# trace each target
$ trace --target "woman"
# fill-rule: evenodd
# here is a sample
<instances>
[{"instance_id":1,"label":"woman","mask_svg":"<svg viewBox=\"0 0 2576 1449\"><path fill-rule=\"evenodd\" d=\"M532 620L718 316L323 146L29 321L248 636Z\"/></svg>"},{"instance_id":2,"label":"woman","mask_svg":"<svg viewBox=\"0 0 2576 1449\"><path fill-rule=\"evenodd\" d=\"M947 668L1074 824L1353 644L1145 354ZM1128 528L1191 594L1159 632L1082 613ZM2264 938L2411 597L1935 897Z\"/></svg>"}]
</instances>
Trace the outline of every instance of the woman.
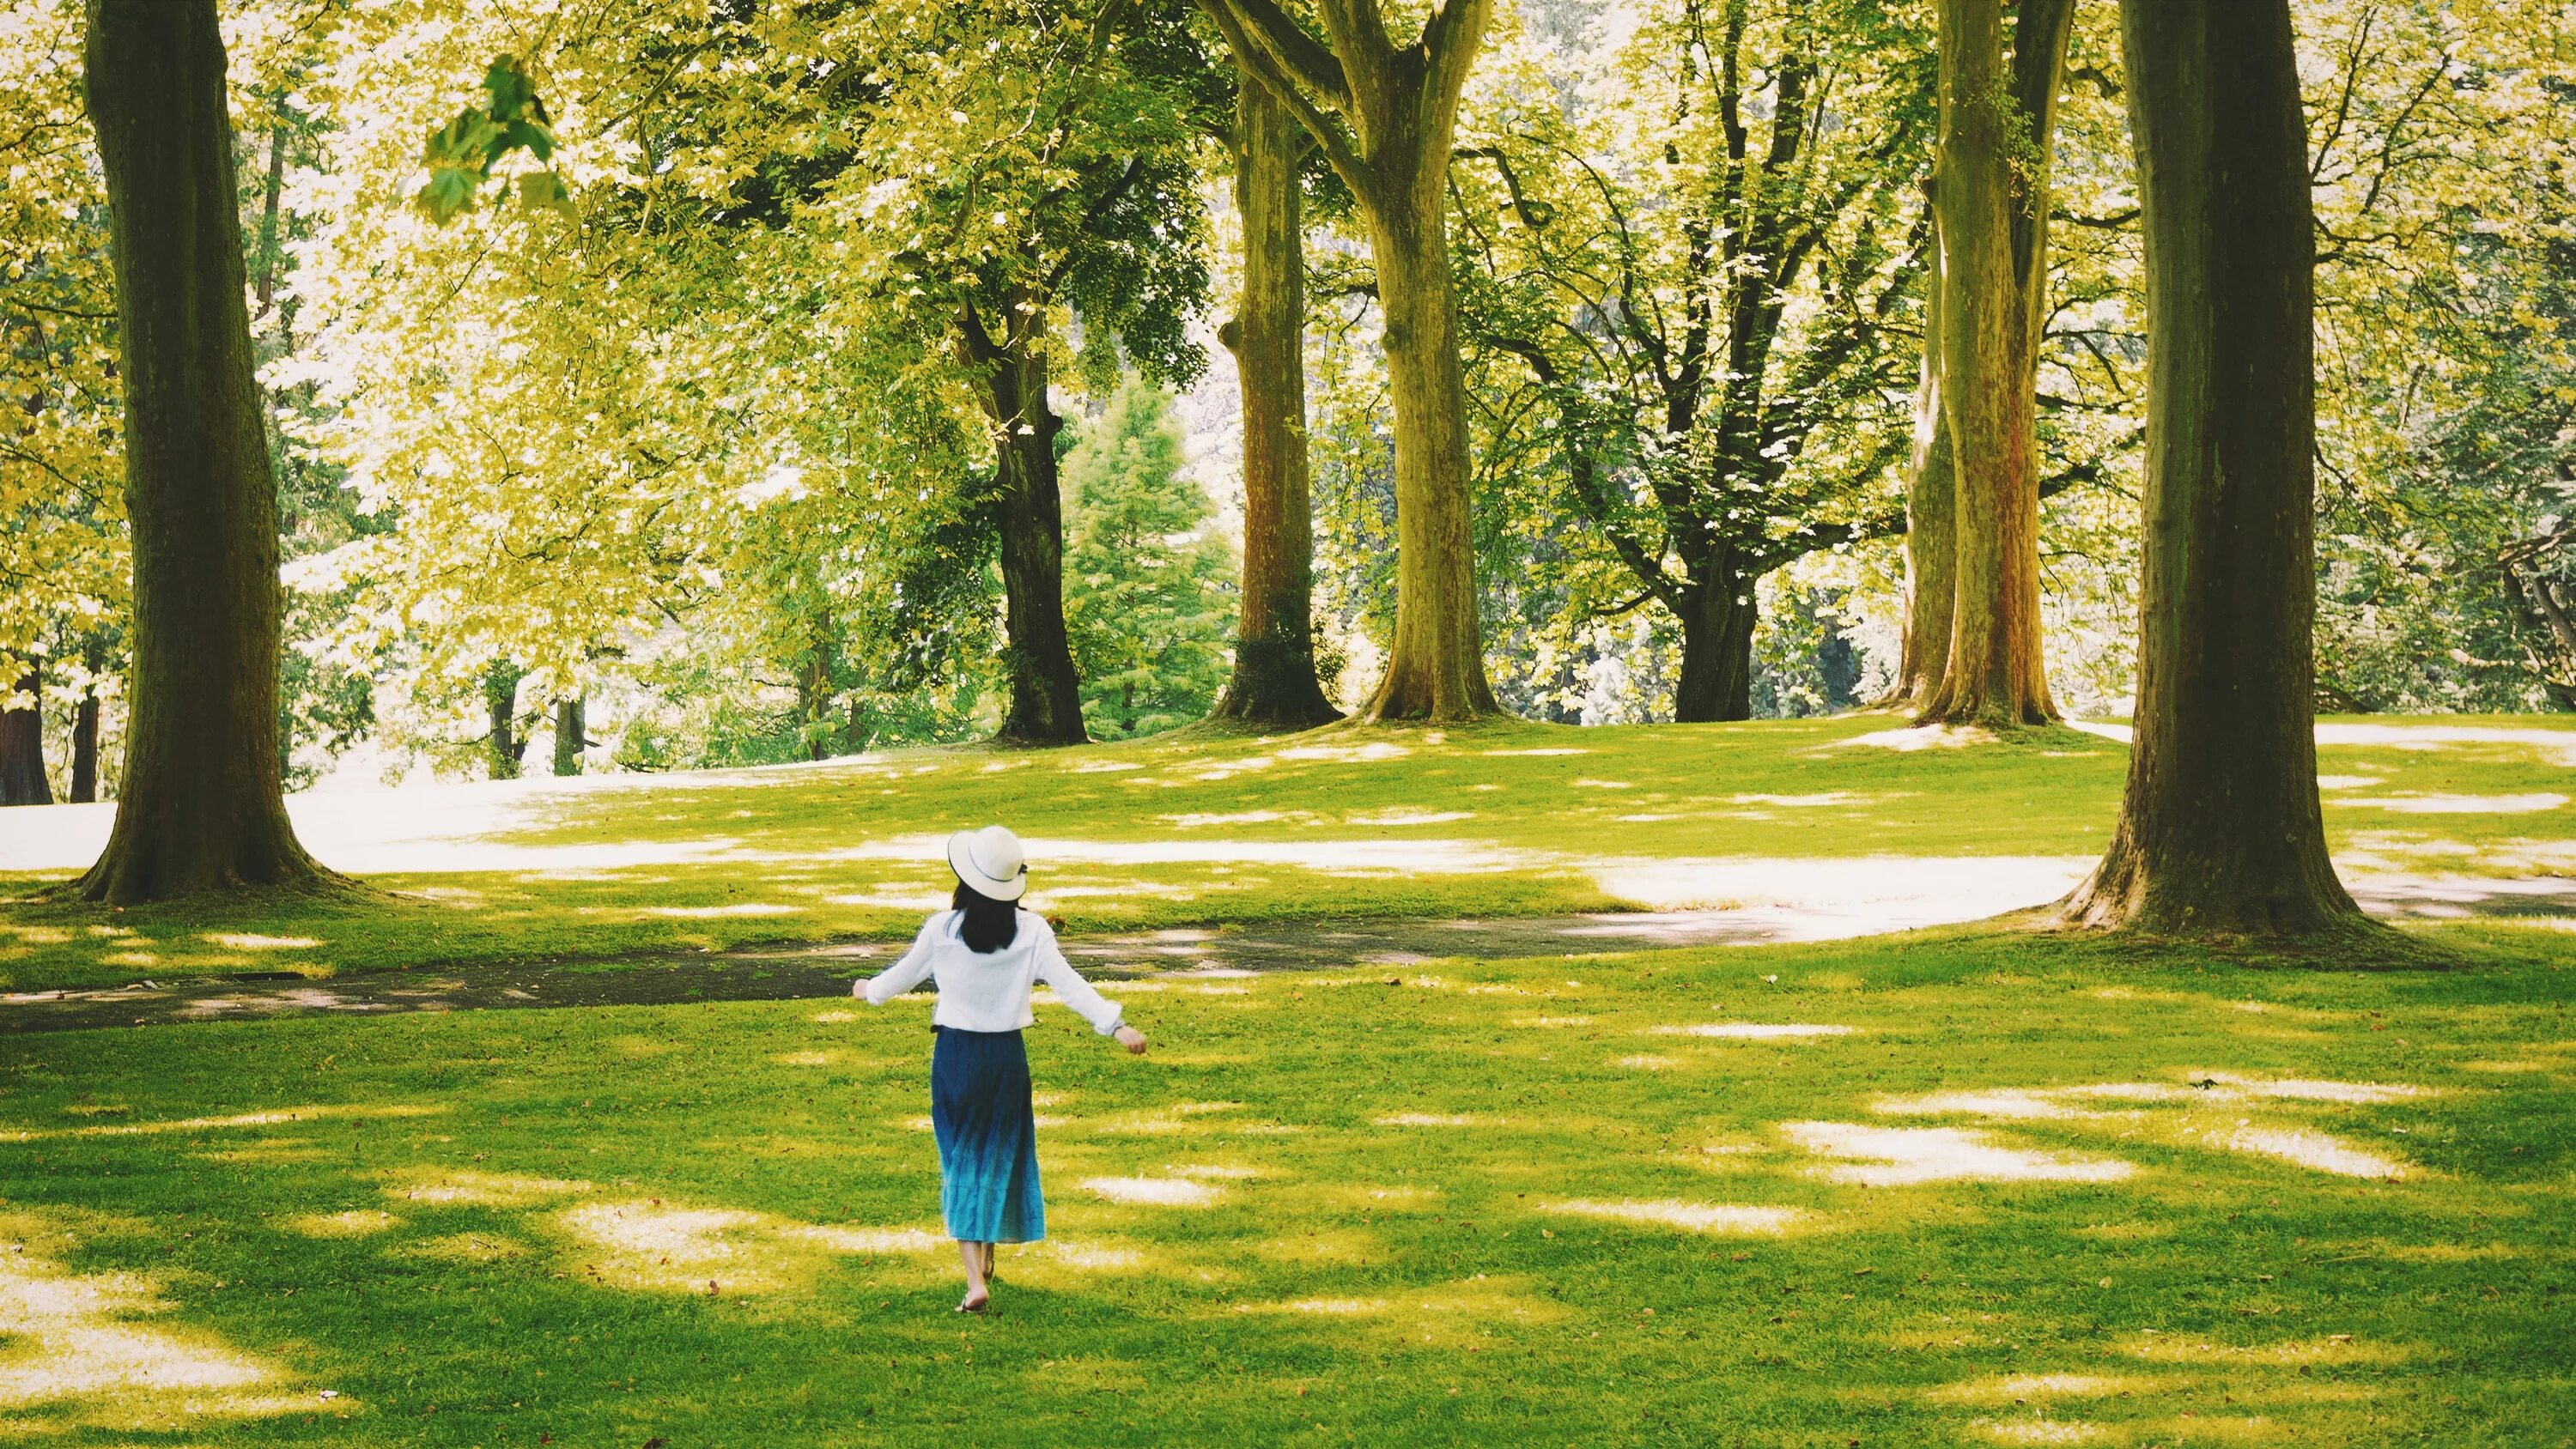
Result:
<instances>
[{"instance_id":1,"label":"woman","mask_svg":"<svg viewBox=\"0 0 2576 1449\"><path fill-rule=\"evenodd\" d=\"M948 1231L958 1243L968 1285L957 1311L978 1314L987 1306L996 1242L1035 1242L1045 1237L1029 1070L1020 1031L1033 1024L1031 989L1041 979L1102 1036L1112 1036L1134 1055L1147 1051L1144 1034L1124 1024L1121 1006L1105 999L1069 966L1044 918L1014 905L1026 889L1026 869L1021 841L1003 826L953 834L946 854L958 881L951 910L931 916L902 960L852 990L874 1005L894 1000L928 977L936 981L935 1043L931 1076L933 1122L943 1173L942 1205Z\"/></svg>"}]
</instances>

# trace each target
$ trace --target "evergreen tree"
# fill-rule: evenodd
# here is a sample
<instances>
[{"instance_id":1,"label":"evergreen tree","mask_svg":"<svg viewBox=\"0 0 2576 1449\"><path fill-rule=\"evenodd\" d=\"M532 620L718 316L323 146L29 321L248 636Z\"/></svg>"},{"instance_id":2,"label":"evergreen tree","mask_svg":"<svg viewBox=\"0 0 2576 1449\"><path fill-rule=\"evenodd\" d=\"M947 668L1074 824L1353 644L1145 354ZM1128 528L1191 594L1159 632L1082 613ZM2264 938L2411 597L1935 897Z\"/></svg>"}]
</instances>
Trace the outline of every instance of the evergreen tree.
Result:
<instances>
[{"instance_id":1,"label":"evergreen tree","mask_svg":"<svg viewBox=\"0 0 2576 1449\"><path fill-rule=\"evenodd\" d=\"M1207 528L1215 510L1201 487L1181 474L1183 444L1168 392L1132 376L1123 383L1100 416L1086 424L1061 467L1073 503L1066 571L1067 608L1087 727L1098 738L1132 737L1172 728L1206 716L1228 677L1227 643L1234 623L1233 561L1224 539Z\"/></svg>"}]
</instances>

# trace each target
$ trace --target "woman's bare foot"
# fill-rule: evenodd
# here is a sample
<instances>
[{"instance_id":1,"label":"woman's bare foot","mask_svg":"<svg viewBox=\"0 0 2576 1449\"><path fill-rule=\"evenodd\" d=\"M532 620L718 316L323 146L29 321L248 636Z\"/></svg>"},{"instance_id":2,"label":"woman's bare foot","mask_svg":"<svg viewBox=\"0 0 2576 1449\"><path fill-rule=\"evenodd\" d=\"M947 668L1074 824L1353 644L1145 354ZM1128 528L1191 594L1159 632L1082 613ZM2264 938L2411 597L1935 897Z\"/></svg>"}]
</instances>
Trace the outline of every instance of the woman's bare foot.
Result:
<instances>
[{"instance_id":1,"label":"woman's bare foot","mask_svg":"<svg viewBox=\"0 0 2576 1449\"><path fill-rule=\"evenodd\" d=\"M997 1259L997 1246L989 1243L983 1247L983 1276L988 1282L996 1281Z\"/></svg>"},{"instance_id":2,"label":"woman's bare foot","mask_svg":"<svg viewBox=\"0 0 2576 1449\"><path fill-rule=\"evenodd\" d=\"M989 1291L979 1284L970 1289L955 1311L960 1313L971 1314L979 1314L984 1312L989 1302Z\"/></svg>"}]
</instances>

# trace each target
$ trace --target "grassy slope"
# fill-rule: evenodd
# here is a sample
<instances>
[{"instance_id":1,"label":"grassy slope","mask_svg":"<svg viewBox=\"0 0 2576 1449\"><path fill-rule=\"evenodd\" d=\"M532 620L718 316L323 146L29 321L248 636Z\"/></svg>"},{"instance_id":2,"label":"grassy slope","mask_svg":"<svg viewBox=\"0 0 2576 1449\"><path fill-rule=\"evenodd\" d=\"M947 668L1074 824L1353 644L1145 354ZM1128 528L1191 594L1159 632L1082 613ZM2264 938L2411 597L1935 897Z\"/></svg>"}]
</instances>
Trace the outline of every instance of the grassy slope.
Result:
<instances>
[{"instance_id":1,"label":"grassy slope","mask_svg":"<svg viewBox=\"0 0 2576 1449\"><path fill-rule=\"evenodd\" d=\"M1033 1040L1056 1251L1010 1251L997 1316L961 1322L944 1245L797 1235L796 1225L937 1230L921 999L874 1012L800 1003L222 1024L0 1041L0 1239L0 1277L50 1288L1 1301L0 1437L53 1444L670 1445L1976 1444L2558 1443L2576 1413L2568 1372L2576 1065L2565 1005L2576 940L2548 931L2448 928L2476 969L2369 976L2252 970L2201 956L1959 932L1872 942L1572 961L1442 964L1402 978L1310 976L1128 988L1157 1054L1128 1060L1046 1010ZM1989 1144L2134 1163L2126 1181L1857 1187L1822 1179L1784 1122L1982 1129ZM2412 1085L2437 1094L2377 1104L2205 1097L2098 1121L1904 1118L1872 1111L1882 1094L2210 1079L2210 1073ZM2245 1126L2326 1135L2409 1164L2399 1182L2341 1177L2210 1145ZM1562 1200L1797 1208L1788 1232L1738 1236L1548 1212ZM1857 1034L1783 1045L1656 1032L1720 1021L1845 1024ZM1199 1184L1208 1204L1117 1203L1083 1189L1090 1177ZM152 1393L95 1382L120 1351L200 1386ZM33 1302L87 1306L35 1324Z\"/></svg>"},{"instance_id":2,"label":"grassy slope","mask_svg":"<svg viewBox=\"0 0 2576 1449\"><path fill-rule=\"evenodd\" d=\"M1900 723L1882 714L1821 720L1581 730L1510 722L1453 731L1334 729L1279 742L1208 733L1048 753L932 749L788 770L658 778L632 786L528 797L488 840L512 848L608 847L704 857L662 863L381 876L371 882L397 895L359 906L223 906L113 912L23 902L0 906L0 987L88 984L189 970L294 969L312 973L477 959L597 956L768 940L907 934L948 883L928 837L998 818L1041 840L1086 842L1100 858L1038 860L1039 902L1076 929L1247 921L1309 915L1547 914L1621 905L1601 866L1680 857L2085 856L2099 850L2115 815L2124 747L2071 729L2033 732L2005 744L1899 751L1849 742ZM2563 753L2526 744L2411 739L2322 750L2325 773L2372 783L2330 792L2336 802L2470 796L2473 809L2427 815L2338 802L2327 813L2339 847L2392 867L2523 871L2566 868L2576 807L2488 813L2474 801L2547 793L2567 776ZM2549 718L2371 721L2409 726L2553 729ZM1253 858L1265 847L1305 854L1304 862ZM1401 859L1366 853L1406 845Z\"/></svg>"}]
</instances>

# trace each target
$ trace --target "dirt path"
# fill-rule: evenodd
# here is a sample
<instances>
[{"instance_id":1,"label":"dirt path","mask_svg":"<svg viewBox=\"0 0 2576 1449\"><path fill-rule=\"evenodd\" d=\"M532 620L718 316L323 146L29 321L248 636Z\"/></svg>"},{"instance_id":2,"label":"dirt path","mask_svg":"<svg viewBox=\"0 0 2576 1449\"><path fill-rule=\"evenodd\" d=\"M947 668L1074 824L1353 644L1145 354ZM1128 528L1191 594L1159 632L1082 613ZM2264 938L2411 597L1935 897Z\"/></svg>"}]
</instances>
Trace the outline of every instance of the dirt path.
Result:
<instances>
[{"instance_id":1,"label":"dirt path","mask_svg":"<svg viewBox=\"0 0 2576 1449\"><path fill-rule=\"evenodd\" d=\"M387 972L314 980L281 972L138 982L120 988L0 994L0 1035L288 1016L826 998L847 995L852 978L881 968L905 942L750 949L717 954L618 959L569 965L520 964ZM1820 918L1815 910L1786 907L1492 920L1354 920L1066 938L1065 950L1087 974L1109 978L1407 965L1454 956L1490 959L1713 945L1753 945L1900 929L1924 923L1909 919ZM2576 916L2576 880L2381 876L2351 882L2364 907L2384 917Z\"/></svg>"}]
</instances>

